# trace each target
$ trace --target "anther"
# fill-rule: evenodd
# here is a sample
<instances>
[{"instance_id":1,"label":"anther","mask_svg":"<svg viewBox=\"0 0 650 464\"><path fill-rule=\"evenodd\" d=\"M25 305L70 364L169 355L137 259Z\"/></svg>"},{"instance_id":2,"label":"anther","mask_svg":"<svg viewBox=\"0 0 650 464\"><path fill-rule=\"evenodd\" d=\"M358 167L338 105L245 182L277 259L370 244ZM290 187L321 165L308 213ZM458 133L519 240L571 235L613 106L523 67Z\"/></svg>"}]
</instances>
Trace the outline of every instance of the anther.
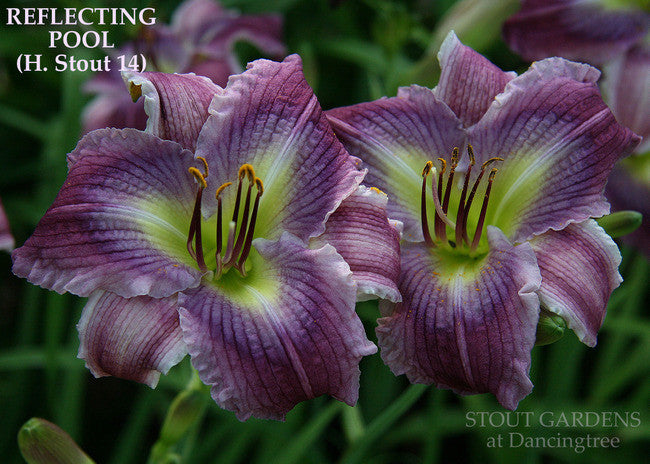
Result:
<instances>
[{"instance_id":1,"label":"anther","mask_svg":"<svg viewBox=\"0 0 650 464\"><path fill-rule=\"evenodd\" d=\"M202 163L204 167L204 177L207 178L209 174L209 169L207 161L204 157L198 156L196 159L202 162Z\"/></svg>"},{"instance_id":2,"label":"anther","mask_svg":"<svg viewBox=\"0 0 650 464\"><path fill-rule=\"evenodd\" d=\"M204 176L197 168L193 167L189 167L188 170L195 178L202 188L206 188L207 187L207 183Z\"/></svg>"},{"instance_id":3,"label":"anther","mask_svg":"<svg viewBox=\"0 0 650 464\"><path fill-rule=\"evenodd\" d=\"M239 175L238 173L239 180L242 180L245 176L248 177L249 182L253 183L255 178L255 173L253 168L251 164L246 163L241 166L239 170Z\"/></svg>"},{"instance_id":4,"label":"anther","mask_svg":"<svg viewBox=\"0 0 650 464\"><path fill-rule=\"evenodd\" d=\"M195 259L201 271L206 272L208 267L205 265L202 246L201 227L201 212L202 192L207 187L207 183L202 173L196 167L191 167L187 169L195 178L200 185L197 194L190 224L190 228L188 233L187 248L190 255L193 259ZM194 249L192 246L192 241L194 238Z\"/></svg>"},{"instance_id":5,"label":"anther","mask_svg":"<svg viewBox=\"0 0 650 464\"><path fill-rule=\"evenodd\" d=\"M220 195L223 190L229 186L232 185L232 182L227 182L223 184L217 189L217 190L215 194L216 199L218 200L220 199Z\"/></svg>"}]
</instances>

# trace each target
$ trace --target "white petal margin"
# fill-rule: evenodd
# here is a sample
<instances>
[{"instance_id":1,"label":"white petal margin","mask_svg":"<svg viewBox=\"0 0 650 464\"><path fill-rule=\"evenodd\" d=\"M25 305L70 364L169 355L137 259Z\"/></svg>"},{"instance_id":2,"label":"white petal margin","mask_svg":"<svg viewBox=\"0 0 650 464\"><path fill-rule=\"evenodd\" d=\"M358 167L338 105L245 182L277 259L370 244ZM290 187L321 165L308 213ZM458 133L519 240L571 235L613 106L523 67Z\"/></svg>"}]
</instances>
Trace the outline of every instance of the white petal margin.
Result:
<instances>
[{"instance_id":1,"label":"white petal margin","mask_svg":"<svg viewBox=\"0 0 650 464\"><path fill-rule=\"evenodd\" d=\"M400 233L397 227L388 220L386 210L388 198L386 194L375 188L360 186L356 192L345 199L334 213L327 220L325 233L309 242L311 248L321 247L327 243L331 244L350 266L354 279L357 283L357 301L363 301L375 298L387 299L393 302L402 301L397 285L400 271L400 262L399 249Z\"/></svg>"},{"instance_id":2,"label":"white petal margin","mask_svg":"<svg viewBox=\"0 0 650 464\"><path fill-rule=\"evenodd\" d=\"M95 377L114 376L146 384L153 388L157 385L161 373L165 374L187 354L178 319L177 296L159 299L144 296L129 298L123 298L111 293L98 290L92 294L83 310L81 318L77 326L79 332L80 342L78 357L85 360L86 365Z\"/></svg>"},{"instance_id":3,"label":"white petal margin","mask_svg":"<svg viewBox=\"0 0 650 464\"><path fill-rule=\"evenodd\" d=\"M223 89L215 84L208 78L191 73L185 74L171 74L155 72L136 73L132 72L123 72L123 78L132 97L136 98L141 94L144 98L144 108L148 117L146 131L163 139L170 140L180 143L186 149L194 150L199 133L208 116L208 108L214 95L222 93Z\"/></svg>"},{"instance_id":4,"label":"white petal margin","mask_svg":"<svg viewBox=\"0 0 650 464\"><path fill-rule=\"evenodd\" d=\"M618 270L621 260L621 256L616 244L594 220L589 220L582 223L574 223L559 231L550 231L534 238L530 242L535 252L542 277L542 284L538 293L543 306L562 317L583 343L592 347L596 345L597 335L605 317L607 303L612 292L623 280Z\"/></svg>"},{"instance_id":5,"label":"white petal margin","mask_svg":"<svg viewBox=\"0 0 650 464\"><path fill-rule=\"evenodd\" d=\"M326 394L352 405L357 402L360 371L358 366L362 357L376 352L376 348L366 337L363 326L355 311L356 289L349 267L331 245L315 250L305 248L303 242L285 232L277 242L257 239L255 245L262 258L251 271L262 273L256 284L244 281L236 292L226 293L216 285L206 284L179 294L180 322L192 361L203 382L212 386L212 398L223 408L234 411L242 422L251 416L281 420L298 402Z\"/></svg>"}]
</instances>

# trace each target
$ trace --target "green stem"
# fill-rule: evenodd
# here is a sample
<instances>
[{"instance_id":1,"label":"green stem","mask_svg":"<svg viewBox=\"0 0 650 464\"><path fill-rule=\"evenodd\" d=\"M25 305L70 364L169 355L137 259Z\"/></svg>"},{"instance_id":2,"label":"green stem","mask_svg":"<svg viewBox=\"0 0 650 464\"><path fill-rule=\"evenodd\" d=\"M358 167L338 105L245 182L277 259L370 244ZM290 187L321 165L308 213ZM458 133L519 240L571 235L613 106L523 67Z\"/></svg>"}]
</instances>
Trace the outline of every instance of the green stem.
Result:
<instances>
[{"instance_id":1,"label":"green stem","mask_svg":"<svg viewBox=\"0 0 650 464\"><path fill-rule=\"evenodd\" d=\"M151 449L148 461L149 464L167 464L180 462L180 455L176 453L177 446L192 428L202 420L207 403L205 387L194 369L192 376L187 386L174 399L169 407L158 439Z\"/></svg>"},{"instance_id":2,"label":"green stem","mask_svg":"<svg viewBox=\"0 0 650 464\"><path fill-rule=\"evenodd\" d=\"M386 431L390 427L415 403L428 388L427 385L413 384L382 413L369 424L364 435L351 444L341 460L341 464L350 464L360 462L364 459L366 452Z\"/></svg>"}]
</instances>

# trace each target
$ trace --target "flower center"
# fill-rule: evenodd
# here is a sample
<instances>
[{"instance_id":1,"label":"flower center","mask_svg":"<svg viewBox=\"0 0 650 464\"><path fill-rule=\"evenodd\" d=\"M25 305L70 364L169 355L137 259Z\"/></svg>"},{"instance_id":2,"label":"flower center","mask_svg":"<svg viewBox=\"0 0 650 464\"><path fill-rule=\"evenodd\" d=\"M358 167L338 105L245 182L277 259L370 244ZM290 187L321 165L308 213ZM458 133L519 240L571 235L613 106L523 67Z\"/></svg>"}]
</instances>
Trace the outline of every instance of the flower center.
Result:
<instances>
[{"instance_id":1,"label":"flower center","mask_svg":"<svg viewBox=\"0 0 650 464\"><path fill-rule=\"evenodd\" d=\"M440 172L435 168L432 161L427 162L422 172L421 211L421 221L423 234L426 245L433 248L446 243L453 248L464 248L469 250L470 256L475 253L481 238L491 189L497 169L493 168L489 173L483 201L474 232L471 241L468 232L468 220L475 195L489 165L496 161L503 161L503 159L495 157L489 159L482 164L481 169L470 191L469 184L471 175L475 160L472 146L468 145L469 164L463 180L463 185L458 204L455 223L450 217L449 208L455 172L459 161L459 148L453 148L449 172L445 183L446 159L438 158L441 164ZM435 241L431 235L427 215L427 177L432 173L432 196L435 207L434 228ZM453 238L447 238L447 227L451 228L454 234Z\"/></svg>"},{"instance_id":2,"label":"flower center","mask_svg":"<svg viewBox=\"0 0 650 464\"><path fill-rule=\"evenodd\" d=\"M233 182L227 182L221 185L216 191L217 208L216 245L215 260L216 258L215 278L217 279L232 267L238 270L242 276L246 276L245 264L251 250L260 199L264 190L263 183L255 174L253 167L249 164L245 164L240 167L238 175L238 185L232 218L228 226L228 234L225 249L222 255L223 243L222 231L223 219L223 210L221 194ZM188 234L187 249L190 255L196 262L202 273L208 270L204 259L201 232L201 204L203 190L207 187L208 167L206 160L201 157L197 157L204 164L204 172L190 166L189 171L196 179L199 186ZM245 198L242 203L242 191L245 178L248 182ZM253 187L257 188L254 200L252 200L252 193ZM243 211L240 216L240 208L243 202ZM253 203L251 212L251 202Z\"/></svg>"}]
</instances>

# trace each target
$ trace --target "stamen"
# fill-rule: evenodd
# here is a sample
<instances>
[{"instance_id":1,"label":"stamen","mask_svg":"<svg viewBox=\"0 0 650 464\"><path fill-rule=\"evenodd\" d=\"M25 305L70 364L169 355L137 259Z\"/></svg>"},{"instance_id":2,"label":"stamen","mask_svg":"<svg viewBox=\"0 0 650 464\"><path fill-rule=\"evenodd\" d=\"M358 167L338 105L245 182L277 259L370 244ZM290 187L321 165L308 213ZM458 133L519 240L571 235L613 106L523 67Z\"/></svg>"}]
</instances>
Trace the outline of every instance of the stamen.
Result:
<instances>
[{"instance_id":1,"label":"stamen","mask_svg":"<svg viewBox=\"0 0 650 464\"><path fill-rule=\"evenodd\" d=\"M202 246L201 225L201 212L202 192L207 187L207 183L202 173L197 168L191 167L187 169L195 178L199 184L188 235L187 248L190 255L197 263L202 272L207 272L207 266L205 265ZM194 238L194 249L192 246L192 241Z\"/></svg>"},{"instance_id":2,"label":"stamen","mask_svg":"<svg viewBox=\"0 0 650 464\"><path fill-rule=\"evenodd\" d=\"M452 155L450 170L445 191L444 200L442 204L443 210L446 214L448 210L449 201L450 199L451 189L453 182L455 170L458 164L459 156L459 151L458 147L454 147Z\"/></svg>"},{"instance_id":3,"label":"stamen","mask_svg":"<svg viewBox=\"0 0 650 464\"><path fill-rule=\"evenodd\" d=\"M216 269L215 273L218 278L221 274L222 268L221 252L222 246L222 201L220 197L221 192L228 186L232 185L232 182L226 182L220 186L217 190L215 195L217 202L217 216L216 239L216 250L215 254L216 260Z\"/></svg>"},{"instance_id":4,"label":"stamen","mask_svg":"<svg viewBox=\"0 0 650 464\"><path fill-rule=\"evenodd\" d=\"M239 170L239 179L242 180L244 176L248 177L249 182L253 183L255 178L255 173L253 168L251 164L246 163L241 166Z\"/></svg>"},{"instance_id":5,"label":"stamen","mask_svg":"<svg viewBox=\"0 0 650 464\"><path fill-rule=\"evenodd\" d=\"M476 249L480 240L482 232L484 222L491 189L495 175L498 169L494 168L490 172L483 202L479 218L473 240L470 248L470 252L474 252Z\"/></svg>"},{"instance_id":6,"label":"stamen","mask_svg":"<svg viewBox=\"0 0 650 464\"><path fill-rule=\"evenodd\" d=\"M431 161L427 161L424 168L422 172L422 176L421 205L421 223L422 231L425 243L427 246L431 247L435 246L430 234L428 224L427 214L426 207L426 181L427 177L431 171L433 164Z\"/></svg>"},{"instance_id":7,"label":"stamen","mask_svg":"<svg viewBox=\"0 0 650 464\"><path fill-rule=\"evenodd\" d=\"M200 156L195 159L202 161L201 162L203 163L204 167L204 177L207 178L209 174L209 170L207 160L203 157Z\"/></svg>"},{"instance_id":8,"label":"stamen","mask_svg":"<svg viewBox=\"0 0 650 464\"><path fill-rule=\"evenodd\" d=\"M436 212L434 220L434 226L435 234L437 238L444 242L446 241L446 229L443 221ZM442 200L443 184L443 177L446 170L446 166L447 164L445 158L437 158L441 163L442 167L441 171L438 177L437 189L437 193L434 193L434 196L438 198L439 204Z\"/></svg>"},{"instance_id":9,"label":"stamen","mask_svg":"<svg viewBox=\"0 0 650 464\"><path fill-rule=\"evenodd\" d=\"M239 254L246 235L248 225L250 206L251 194L254 181L255 180L251 180L248 185L246 197L244 204L244 208L242 216L242 222L240 226L239 231L236 242L233 249L231 258L226 262L226 266L230 266L234 264L236 259ZM250 172L248 173L252 172L252 167Z\"/></svg>"},{"instance_id":10,"label":"stamen","mask_svg":"<svg viewBox=\"0 0 650 464\"><path fill-rule=\"evenodd\" d=\"M260 199L264 191L263 183L260 178L255 178L255 184L257 189L257 193L254 204L249 226L241 255L236 266L242 276L246 276L245 266L245 262L250 252L256 221Z\"/></svg>"},{"instance_id":11,"label":"stamen","mask_svg":"<svg viewBox=\"0 0 650 464\"><path fill-rule=\"evenodd\" d=\"M189 167L188 170L195 178L202 188L206 188L207 187L207 183L204 176L197 168L193 167Z\"/></svg>"},{"instance_id":12,"label":"stamen","mask_svg":"<svg viewBox=\"0 0 650 464\"><path fill-rule=\"evenodd\" d=\"M456 219L458 226L455 230L455 241L458 246L462 246L463 240L467 236L465 228L466 220L466 216L465 201L467 193L469 181L471 174L472 168L475 163L475 159L472 146L469 143L467 149L470 162L467 171L465 174L463 186L459 203L457 216Z\"/></svg>"},{"instance_id":13,"label":"stamen","mask_svg":"<svg viewBox=\"0 0 650 464\"><path fill-rule=\"evenodd\" d=\"M239 210L241 199L242 184L242 180L246 175L247 171L245 167L250 165L244 164L239 170L238 181L238 185L234 209L229 229L230 230L234 224L236 229L236 224L238 220L239 214ZM229 262L232 256L231 254L233 249L235 237L235 232L233 231L229 232L227 246L226 247L226 253L224 257L225 262Z\"/></svg>"},{"instance_id":14,"label":"stamen","mask_svg":"<svg viewBox=\"0 0 650 464\"><path fill-rule=\"evenodd\" d=\"M496 161L503 161L503 158L495 157L489 159L482 164L480 173L475 181L467 201L464 209L465 213L463 229L464 229L464 240L468 243L469 241L466 228L467 224L467 219L469 212L471 206L476 192L480 182L486 170L487 166Z\"/></svg>"}]
</instances>

